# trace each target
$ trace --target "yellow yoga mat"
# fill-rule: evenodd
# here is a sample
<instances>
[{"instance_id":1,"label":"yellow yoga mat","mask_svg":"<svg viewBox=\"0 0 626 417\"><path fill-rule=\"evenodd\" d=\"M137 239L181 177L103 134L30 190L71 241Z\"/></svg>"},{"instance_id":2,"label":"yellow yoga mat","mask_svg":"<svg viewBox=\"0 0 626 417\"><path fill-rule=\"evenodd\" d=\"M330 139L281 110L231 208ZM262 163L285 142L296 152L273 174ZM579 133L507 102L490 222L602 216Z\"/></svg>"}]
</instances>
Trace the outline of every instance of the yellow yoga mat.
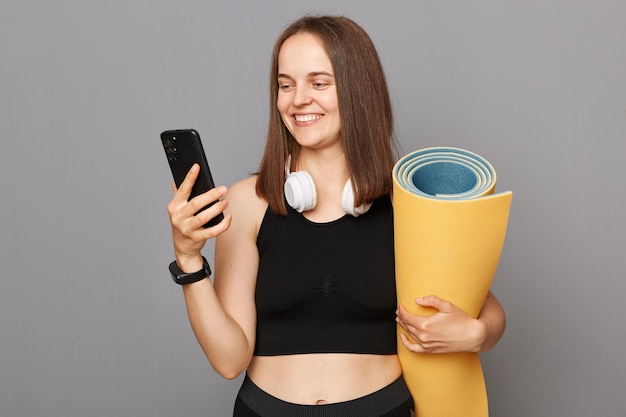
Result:
<instances>
[{"instance_id":1,"label":"yellow yoga mat","mask_svg":"<svg viewBox=\"0 0 626 417\"><path fill-rule=\"evenodd\" d=\"M434 294L453 303L473 317L477 317L487 295L497 267L505 237L512 195L511 191L495 194L496 173L490 163L477 154L459 148L438 147L418 150L403 157L397 162L393 170L394 190L394 222L396 277L398 301L413 313L426 316L432 314L433 310L415 305L414 298ZM416 417L488 417L487 395L480 360L477 353L431 354L408 352L398 337L398 351L405 379L414 399Z\"/></svg>"}]
</instances>

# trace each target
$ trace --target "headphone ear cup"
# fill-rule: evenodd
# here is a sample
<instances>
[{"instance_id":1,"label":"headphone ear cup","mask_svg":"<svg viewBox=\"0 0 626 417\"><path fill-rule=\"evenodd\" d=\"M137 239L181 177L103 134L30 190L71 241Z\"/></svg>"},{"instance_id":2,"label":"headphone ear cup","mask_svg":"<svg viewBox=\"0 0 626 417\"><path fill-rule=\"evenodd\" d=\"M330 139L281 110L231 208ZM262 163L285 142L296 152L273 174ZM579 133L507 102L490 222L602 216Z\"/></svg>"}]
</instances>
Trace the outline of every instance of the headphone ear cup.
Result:
<instances>
[{"instance_id":1,"label":"headphone ear cup","mask_svg":"<svg viewBox=\"0 0 626 417\"><path fill-rule=\"evenodd\" d=\"M356 207L355 206L354 192L350 178L346 183L342 192L341 204L342 208L346 213L356 217L368 211L372 203L366 203L360 206Z\"/></svg>"},{"instance_id":2,"label":"headphone ear cup","mask_svg":"<svg viewBox=\"0 0 626 417\"><path fill-rule=\"evenodd\" d=\"M312 209L316 206L317 198L316 188L312 177L307 171L296 171L288 175L284 185L284 193L287 201L290 206L299 212L307 211Z\"/></svg>"}]
</instances>

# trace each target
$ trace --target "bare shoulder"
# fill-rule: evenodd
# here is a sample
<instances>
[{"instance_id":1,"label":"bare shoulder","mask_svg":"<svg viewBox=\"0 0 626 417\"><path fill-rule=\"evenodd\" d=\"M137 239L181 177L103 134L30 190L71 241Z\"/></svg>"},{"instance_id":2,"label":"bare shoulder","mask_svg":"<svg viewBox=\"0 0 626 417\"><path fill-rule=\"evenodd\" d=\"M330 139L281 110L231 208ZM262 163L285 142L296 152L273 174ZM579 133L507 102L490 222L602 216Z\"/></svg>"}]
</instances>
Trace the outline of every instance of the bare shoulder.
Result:
<instances>
[{"instance_id":1,"label":"bare shoulder","mask_svg":"<svg viewBox=\"0 0 626 417\"><path fill-rule=\"evenodd\" d=\"M240 238L246 235L255 239L264 216L267 209L268 204L266 200L258 196L256 192L256 186L257 176L251 176L235 183L229 189L225 198L228 202L228 206L223 213L232 215L232 220L229 232L234 232L229 235L237 234ZM228 231L225 235L229 234Z\"/></svg>"},{"instance_id":2,"label":"bare shoulder","mask_svg":"<svg viewBox=\"0 0 626 417\"><path fill-rule=\"evenodd\" d=\"M256 192L256 186L257 176L251 176L235 183L229 189L226 198L229 204L226 213L233 215L233 220L237 222L237 219L260 224L263 216L267 208L268 204L266 200L258 196Z\"/></svg>"},{"instance_id":3,"label":"bare shoulder","mask_svg":"<svg viewBox=\"0 0 626 417\"><path fill-rule=\"evenodd\" d=\"M254 197L261 199L257 196L256 192L256 188L257 176L251 176L244 179L238 181L230 186L228 194L234 196L238 198L248 198L253 199Z\"/></svg>"}]
</instances>

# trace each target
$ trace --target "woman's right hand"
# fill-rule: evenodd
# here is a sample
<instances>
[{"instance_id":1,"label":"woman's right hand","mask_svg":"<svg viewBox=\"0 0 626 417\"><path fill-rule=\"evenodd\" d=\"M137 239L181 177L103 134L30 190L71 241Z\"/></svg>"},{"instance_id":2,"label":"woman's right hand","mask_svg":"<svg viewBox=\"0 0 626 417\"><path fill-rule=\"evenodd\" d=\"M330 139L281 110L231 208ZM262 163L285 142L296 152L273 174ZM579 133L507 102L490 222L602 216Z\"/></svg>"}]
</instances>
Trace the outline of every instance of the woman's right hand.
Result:
<instances>
[{"instance_id":1,"label":"woman's right hand","mask_svg":"<svg viewBox=\"0 0 626 417\"><path fill-rule=\"evenodd\" d=\"M187 174L184 180L178 188L172 183L174 195L167 207L172 229L172 236L177 265L184 271L190 271L200 269L202 264L201 251L208 239L215 237L228 229L231 221L231 215L226 215L220 223L212 227L204 228L203 225L220 213L228 206L228 201L222 198L227 194L227 188L223 186L216 187L188 201L193 186L199 174L199 166L195 163ZM198 211L212 202L216 203L196 215Z\"/></svg>"}]
</instances>

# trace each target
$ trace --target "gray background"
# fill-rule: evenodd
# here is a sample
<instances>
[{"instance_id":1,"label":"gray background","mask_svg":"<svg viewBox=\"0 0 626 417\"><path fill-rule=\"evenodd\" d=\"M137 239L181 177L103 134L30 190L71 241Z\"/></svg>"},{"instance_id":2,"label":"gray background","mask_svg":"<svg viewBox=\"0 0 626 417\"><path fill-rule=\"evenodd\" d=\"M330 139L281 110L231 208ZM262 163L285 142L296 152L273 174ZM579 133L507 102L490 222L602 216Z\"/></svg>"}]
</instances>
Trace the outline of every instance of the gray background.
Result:
<instances>
[{"instance_id":1,"label":"gray background","mask_svg":"<svg viewBox=\"0 0 626 417\"><path fill-rule=\"evenodd\" d=\"M0 289L0 415L4 417L153 416L229 416L239 381L224 381L210 369L188 326L180 289L171 282L165 266L173 258L165 207L171 195L170 176L158 136L164 129L193 127L201 131L217 182L228 185L255 170L262 150L267 114L267 74L271 46L282 27L305 11L347 14L362 24L373 37L385 65L397 117L397 128L405 153L426 146L448 145L469 148L490 160L498 172L498 190L514 190L508 236L493 288L509 314L506 336L492 352L482 355L493 416L626 416L626 379L624 303L626 136L626 3L620 0L438 1L317 1L314 8L291 1L90 1L3 0L0 6L0 208L2 285Z\"/></svg>"}]
</instances>

